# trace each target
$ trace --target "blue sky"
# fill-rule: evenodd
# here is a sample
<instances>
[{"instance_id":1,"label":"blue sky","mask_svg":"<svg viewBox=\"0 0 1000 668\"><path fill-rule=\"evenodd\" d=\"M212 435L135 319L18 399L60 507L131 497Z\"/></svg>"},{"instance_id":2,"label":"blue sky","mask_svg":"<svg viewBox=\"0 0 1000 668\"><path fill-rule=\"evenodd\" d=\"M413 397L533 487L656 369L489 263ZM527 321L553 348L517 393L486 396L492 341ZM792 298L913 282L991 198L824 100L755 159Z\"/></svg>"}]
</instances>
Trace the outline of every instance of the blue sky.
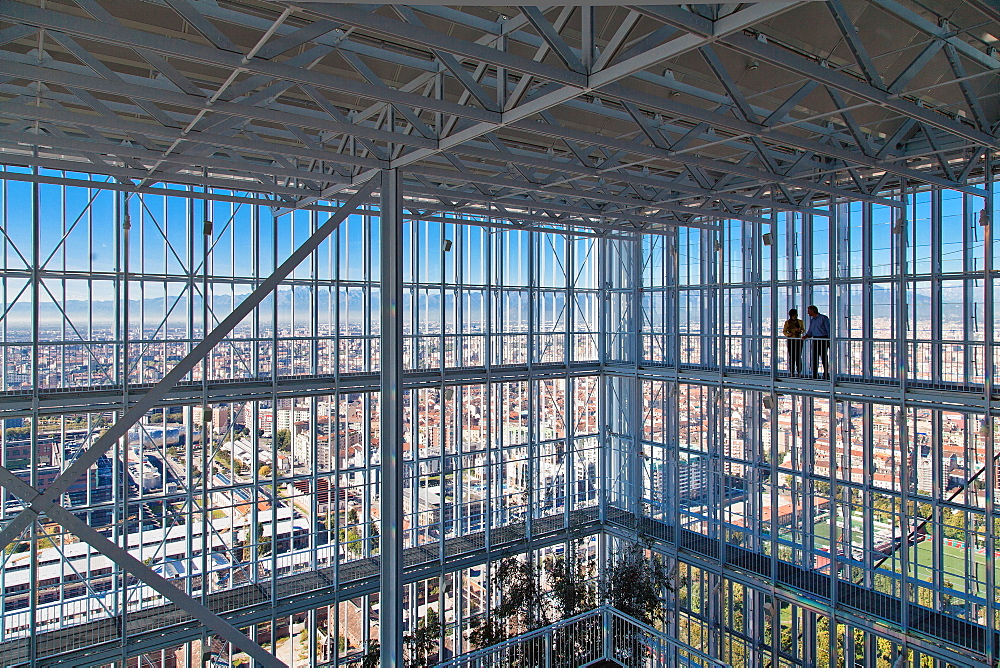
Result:
<instances>
[{"instance_id":1,"label":"blue sky","mask_svg":"<svg viewBox=\"0 0 1000 668\"><path fill-rule=\"evenodd\" d=\"M265 276L311 233L312 226L324 222L329 214L298 211L274 221L270 209L243 204L153 195L131 196L128 207L132 218L130 272L179 276L192 266L200 275L203 251L202 221L210 217L214 222L211 274L245 280ZM115 220L115 200L125 196L113 191L42 184L40 188L39 259L46 269L105 273L110 280L121 268L117 263L120 223ZM456 283L460 271L465 283L484 284L487 229L423 221L404 225L404 281ZM314 264L318 278L332 280L338 260L341 280L377 282L379 269L377 216L367 225L362 215L352 215L312 258L296 269L291 278L309 279ZM4 181L0 244L0 270L26 270L32 261L32 185L26 182ZM495 262L492 280L512 287L529 285L529 232L497 232L502 239L502 261ZM963 271L963 195L946 190L942 197L942 258L944 271ZM563 288L568 245L563 237L548 234L539 246L532 283L546 287ZM875 276L894 274L892 226L897 210L873 205L871 259ZM919 193L910 212L913 244L908 251L916 271L926 270L929 254L929 197ZM106 301L114 299L112 282L63 281L41 294L42 302L54 299ZM814 219L813 251L817 277L826 274L829 242L825 218ZM681 245L680 261L698 266L696 249ZM851 205L851 229L860 227L862 205ZM8 277L7 298L12 300L24 282ZM578 260L587 253L585 240L573 248ZM586 287L596 287L596 269L591 265ZM453 251L441 252L444 239L453 241ZM983 234L977 225L970 226L969 234ZM852 253L851 263L860 261L860 253ZM981 200L972 199L972 208L981 207ZM743 230L739 223L731 228L734 234ZM696 238L699 233L693 230L684 235ZM697 272L688 279L697 283ZM416 233L418 248L412 247Z\"/></svg>"}]
</instances>

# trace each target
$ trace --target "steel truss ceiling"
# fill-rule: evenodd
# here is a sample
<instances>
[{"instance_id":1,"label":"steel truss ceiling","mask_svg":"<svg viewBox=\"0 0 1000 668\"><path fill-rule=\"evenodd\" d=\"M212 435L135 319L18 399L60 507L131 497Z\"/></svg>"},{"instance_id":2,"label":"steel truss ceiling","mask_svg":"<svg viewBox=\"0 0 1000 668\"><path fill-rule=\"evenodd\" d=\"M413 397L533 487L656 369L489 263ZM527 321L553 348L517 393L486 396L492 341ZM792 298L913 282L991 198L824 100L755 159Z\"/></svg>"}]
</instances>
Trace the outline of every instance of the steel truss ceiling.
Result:
<instances>
[{"instance_id":1,"label":"steel truss ceiling","mask_svg":"<svg viewBox=\"0 0 1000 668\"><path fill-rule=\"evenodd\" d=\"M897 205L880 194L901 184L927 183L983 195L974 183L1000 143L1000 61L993 44L1000 36L993 0L776 2L620 7L443 7L236 0L46 1L0 3L0 148L4 162L111 175L131 189L167 182L192 183L266 194L279 211L316 205L354 191L382 168L400 168L410 215L431 217L457 210L552 229L653 232L677 224L709 224L722 216L762 221L760 210L773 208L824 215L823 202L837 196Z\"/></svg>"}]
</instances>

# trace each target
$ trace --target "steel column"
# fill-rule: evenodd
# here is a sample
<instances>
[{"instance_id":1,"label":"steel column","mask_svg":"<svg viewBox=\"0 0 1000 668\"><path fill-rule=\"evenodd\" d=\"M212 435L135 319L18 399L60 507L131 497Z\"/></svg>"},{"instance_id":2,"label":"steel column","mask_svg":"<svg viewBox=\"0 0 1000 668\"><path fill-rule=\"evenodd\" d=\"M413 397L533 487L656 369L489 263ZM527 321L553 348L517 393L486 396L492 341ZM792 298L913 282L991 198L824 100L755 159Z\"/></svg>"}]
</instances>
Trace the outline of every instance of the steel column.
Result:
<instances>
[{"instance_id":1,"label":"steel column","mask_svg":"<svg viewBox=\"0 0 1000 668\"><path fill-rule=\"evenodd\" d=\"M397 169L381 171L380 246L380 358L381 384L380 407L380 515L381 519L379 613L380 664L382 668L397 668L403 666L403 532L402 392L403 346L402 295L402 193Z\"/></svg>"}]
</instances>

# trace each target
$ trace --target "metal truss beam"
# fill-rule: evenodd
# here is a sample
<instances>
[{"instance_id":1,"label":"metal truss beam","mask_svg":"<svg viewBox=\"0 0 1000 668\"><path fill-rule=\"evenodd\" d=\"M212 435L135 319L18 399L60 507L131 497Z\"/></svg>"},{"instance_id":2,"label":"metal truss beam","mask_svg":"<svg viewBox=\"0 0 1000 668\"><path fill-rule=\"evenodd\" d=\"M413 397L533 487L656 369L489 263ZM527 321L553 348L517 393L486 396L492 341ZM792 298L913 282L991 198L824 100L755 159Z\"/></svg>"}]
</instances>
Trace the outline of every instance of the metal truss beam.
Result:
<instances>
[{"instance_id":1,"label":"metal truss beam","mask_svg":"<svg viewBox=\"0 0 1000 668\"><path fill-rule=\"evenodd\" d=\"M422 167L415 170L419 174L457 183L476 183L501 187L514 187L520 190L542 193L563 199L590 198L606 203L632 208L648 208L678 214L739 218L744 216L734 214L730 215L723 209L696 208L670 205L662 198L637 199L556 187L537 185L491 177L482 176L473 173L459 174L445 170ZM675 192L689 190L687 186L628 174L630 183L652 188L669 190L671 194ZM561 165L565 171L571 174L585 174L596 178L602 175L600 170L576 167L571 164ZM737 197L743 205L761 207L772 206L771 202L762 199ZM800 207L792 207L798 212L825 215L825 211ZM531 160L531 164L538 166L542 161ZM546 206L546 202L538 201L537 206L542 207ZM595 210L592 215L600 215L601 210ZM629 183L622 183L623 187L629 187ZM518 201L511 201L511 205L516 205ZM608 216L614 216L614 212L609 212ZM522 164L529 161L522 159ZM625 178L625 174L618 178Z\"/></svg>"},{"instance_id":2,"label":"metal truss beam","mask_svg":"<svg viewBox=\"0 0 1000 668\"><path fill-rule=\"evenodd\" d=\"M194 103L183 94L149 88L143 93L143 87L84 76L79 74L17 63L0 64L0 70L13 75L67 85L72 82L90 89L122 94L134 89L138 94L167 103ZM108 117L96 125L106 130L137 133L144 131L147 136L157 136L166 141L177 141L184 134L173 129L148 131L140 122L131 124ZM326 123L323 119L291 114L287 119L282 112L264 110L262 120L277 121L321 128L327 125L338 131L346 131L354 124L337 122ZM46 110L35 113L48 120L78 125L91 124L89 115L77 114L61 110ZM336 175L319 175L255 163L245 168L294 178L325 177L336 181ZM210 133L203 137L203 143L251 150L251 146L260 151L259 143L236 139ZM552 170L567 169L567 165L554 161L508 152L508 159L519 164L526 164ZM608 178L619 178L634 182L644 178L628 172L618 175L615 170L605 169L599 170L587 167L576 171L577 174ZM372 166L383 164L384 160L338 155L333 159L352 166ZM694 195L718 196L712 190L685 184L673 184L679 191ZM769 201L730 195L724 198L735 203L765 206L777 203ZM457 149L462 155L494 158L493 152L462 145ZM137 155L142 150L110 143L105 152ZM368 137L388 141L394 133L386 131L366 128ZM157 162L170 162L180 165L189 164L189 159L179 154L172 158L156 155ZM303 156L319 160L331 158L329 153L311 149L301 151ZM12 106L0 111L16 118L30 111L22 106ZM233 113L250 113L237 111L248 108L240 105L219 103L212 109L234 109ZM29 137L26 132L19 135L6 135L12 140L29 140L38 142L37 136ZM645 178L645 183L655 187L661 187L671 182ZM51 143L69 147L68 140L54 138ZM208 158L202 162L224 166L222 162ZM76 150L86 150L87 141L75 145ZM546 184L539 184L534 188L539 192L546 192ZM790 210L806 213L812 212L791 205ZM427 140L415 140L415 146L426 145ZM648 202L638 201L635 206L648 206ZM700 164L706 165L713 162L704 158ZM727 211L719 211L719 215L727 215ZM698 215L712 215L709 211ZM178 96L184 100L172 100ZM508 184L504 180L494 182ZM286 192L296 192L293 188ZM658 156L665 157L662 151Z\"/></svg>"},{"instance_id":3,"label":"metal truss beam","mask_svg":"<svg viewBox=\"0 0 1000 668\"><path fill-rule=\"evenodd\" d=\"M719 41L724 45L746 55L763 60L813 81L817 81L875 104L892 109L905 117L909 117L981 145L998 146L998 139L993 135L975 130L956 120L918 105L897 95L891 95L877 85L883 83L876 72L868 72L875 78L874 83L866 84L852 77L768 43L763 33L759 33L757 38L736 34L730 35ZM648 7L644 12L677 27L702 35L712 34L711 23L696 15L667 7L653 9ZM854 28L848 24L846 14L833 8L833 12L839 23L844 21L844 27ZM858 52L861 59L866 61L865 65L859 65L863 70L874 67L865 53ZM858 40L854 40L854 48L863 48ZM964 44L963 50L968 50L970 45ZM848 38L850 42L856 34Z\"/></svg>"},{"instance_id":4,"label":"metal truss beam","mask_svg":"<svg viewBox=\"0 0 1000 668\"><path fill-rule=\"evenodd\" d=\"M838 197L848 197L888 204L891 200L844 189L776 173L763 174L758 170L735 163L712 159L683 152L684 148L679 140L673 146L660 147L637 143L544 122L527 120L516 123L511 127L528 130L538 134L583 142L629 152L634 155L658 158L675 163L743 177L759 182L763 181L817 192ZM783 203L770 201L767 206L794 211L800 207L786 209ZM722 198L726 197L719 190L703 193ZM638 113L643 113L631 102L625 99L623 103L630 106ZM612 170L600 170L606 174ZM707 128L706 123L700 133Z\"/></svg>"},{"instance_id":5,"label":"metal truss beam","mask_svg":"<svg viewBox=\"0 0 1000 668\"><path fill-rule=\"evenodd\" d=\"M885 11L901 19L916 28L950 45L964 56L990 70L1000 70L1000 61L995 54L984 52L957 36L946 26L939 25L929 20L924 16L906 7L896 0L871 0L872 4L876 5ZM1000 4L995 0L965 0L966 3L973 6L995 22L1000 23Z\"/></svg>"},{"instance_id":6,"label":"metal truss beam","mask_svg":"<svg viewBox=\"0 0 1000 668\"><path fill-rule=\"evenodd\" d=\"M194 95L141 84L134 81L112 80L82 74L66 64L62 64L58 67L18 63L11 60L1 60L0 65L0 74L58 85L78 87L83 89L195 110L203 105L205 99ZM329 114L310 113L295 113L287 110L275 111L264 107L220 100L212 104L212 113L229 116L235 121L242 119L271 123L277 123L330 133L345 134L381 142L405 143L417 147L435 147L435 141L415 135L403 136L399 133L344 121L332 120ZM216 145L215 134L200 130L189 137L188 141ZM124 132L133 129L123 123L120 128L110 127ZM179 120L170 122L167 127L179 125ZM342 155L337 158L344 159L351 157Z\"/></svg>"},{"instance_id":7,"label":"metal truss beam","mask_svg":"<svg viewBox=\"0 0 1000 668\"><path fill-rule=\"evenodd\" d=\"M686 34L623 61L610 64L602 70L585 77L585 81L559 86L550 92L545 92L503 113L501 119L478 123L441 139L437 149L416 149L392 161L391 168L403 168L439 153L452 150L464 143L583 95L595 92L615 82L663 61L717 40L729 33L740 30L759 21L786 11L799 2L784 2L762 3L739 11L720 21L711 35ZM332 15L343 20L345 16L344 8L314 5L312 9L324 17ZM301 203L308 204L337 192L342 187L334 186L321 194L319 198L305 198ZM351 12L345 13L355 25L362 22L367 28L371 20ZM379 29L385 29L385 21L378 21Z\"/></svg>"},{"instance_id":8,"label":"metal truss beam","mask_svg":"<svg viewBox=\"0 0 1000 668\"><path fill-rule=\"evenodd\" d=\"M77 3L97 21L22 5L0 7L0 16L29 24L11 35L20 40L37 27L52 32L57 46L41 67L33 58L12 51L0 67L16 80L45 81L56 87L43 95L44 106L24 104L34 93L0 104L0 113L17 120L42 117L56 141L79 142L68 151L90 160L94 172L123 169L101 158L124 139L120 160L128 165L127 151L149 150L148 172L182 173L186 164L252 175L288 201L278 212L310 206L335 193L359 185L388 164L418 176L422 169L441 170L443 156L456 169L449 178L438 172L443 185L460 183L471 192L544 214L546 199L565 206L574 201L597 211L589 220L608 220L632 207L641 211L678 202L677 224L716 218L751 218L750 207L778 208L807 214L816 196L879 198L872 188L890 183L882 172L979 195L979 190L931 173L966 179L975 171L965 146L950 141L967 125L927 109L920 110L926 131L914 135L935 157L914 169L912 147L902 163L885 161L880 145L864 154L867 135L854 120L855 101L838 104L845 127L787 115L812 89L807 83L774 111L762 109L740 90L710 46L745 39L737 33L798 3L757 3L709 21L695 9L636 7L601 52L592 42L584 59L561 37L571 12L552 22L534 8L499 23L457 10L437 7L394 8L403 22L355 7L303 2L274 21L198 0L154 1L172 9L211 44L205 45L126 26L94 0ZM647 139L611 138L532 119L555 107L632 120ZM653 74L651 66L693 49L702 49L729 97ZM843 82L878 91L878 75L842 5L830 9L869 82L824 67L832 95ZM163 77L113 71L76 41L79 37L126 46ZM916 15L903 18L948 48L956 78L963 72L959 56L986 65L996 59ZM717 104L738 104L741 118L637 91L622 81L627 78L665 85ZM234 24L265 33L245 56L215 25ZM517 129L566 144L569 161L543 154L545 141L527 151L516 137ZM248 75L236 83L207 83L183 66L183 61ZM364 81L309 69L337 49ZM630 30L643 15L668 24L639 40L644 49L625 48ZM373 60L420 72L403 86L381 80ZM473 42L428 27L421 16L447 21L481 33ZM343 113L326 93L362 97L360 112ZM358 37L362 33L413 46L417 51L380 49ZM8 127L6 139L37 146L37 136ZM459 102L443 99L441 81L461 83ZM290 11L314 21L302 27L282 24ZM508 40L537 50L531 59L505 47ZM801 67L819 65L766 43ZM662 119L663 114L691 119L694 128ZM295 46L304 51L281 63L276 58ZM932 121L947 126L947 135L931 133ZM985 113L975 113L980 129L988 129ZM0 93L19 90L17 84L0 84ZM965 99L973 99L968 82L960 83ZM58 45L72 53L77 62L67 62ZM552 52L560 65L540 62ZM895 10L894 0L883 0L882 9ZM502 105L486 93L494 85ZM584 184L571 194L559 186ZM512 182L503 164L521 176ZM216 145L233 157L214 155ZM672 144L669 132L683 135Z\"/></svg>"},{"instance_id":9,"label":"metal truss beam","mask_svg":"<svg viewBox=\"0 0 1000 668\"><path fill-rule=\"evenodd\" d=\"M638 232L660 234L678 225L716 229L718 225L674 218L655 218L648 216L633 216L613 210L606 214L603 210L594 210L548 202L485 196L478 193L424 185L426 180L417 175L420 185L408 184L406 190L413 198L433 198L441 203L437 205L422 201L414 201L407 205L407 218L429 220L428 213L463 212L469 217L461 219L451 218L449 222L461 220L463 224L481 227L533 230L573 235L602 236L618 232L628 234ZM104 167L104 171L118 178L119 182L96 182L91 180L41 175L11 171L2 172L4 178L10 180L68 185L89 188L98 187L109 190L251 204L259 206L274 206L279 203L272 198L255 197L202 192L197 190L180 190L133 184L130 179L142 179L144 171ZM192 176L177 175L170 178L171 182L200 186L208 185L229 190L234 184L230 181ZM23 156L7 160L12 163L60 170L68 167L64 161ZM524 207L544 208L552 212L564 212L569 215L558 217L527 212ZM336 211L337 207L315 203L303 209L327 212ZM492 218L502 211L506 222ZM290 189L274 188L278 194L288 193ZM602 222L601 217L613 216ZM55 144L63 145L61 140Z\"/></svg>"},{"instance_id":10,"label":"metal truss beam","mask_svg":"<svg viewBox=\"0 0 1000 668\"><path fill-rule=\"evenodd\" d=\"M678 218L653 217L647 214L629 213L630 209L654 208L689 216L754 218L752 216L731 214L726 211L706 208L695 209L669 205L657 206L657 201L611 196L602 191L564 190L547 192L551 196L560 196L560 202L548 201L501 193L491 196L445 187L446 183L483 183L510 190L511 182L485 176L462 177L450 171L418 166L406 172L422 183L430 183L426 177L435 177L439 186L422 186L406 189L411 195L432 197L444 202L461 200L479 203L483 206L468 208L468 214L481 216L499 212L504 207L512 220L554 224L572 233L572 226L586 226L596 230L633 232L639 229L653 231L676 225L714 227L712 223L695 222ZM122 183L101 186L131 192L159 193L157 189L142 185L148 172L143 169L113 167L105 165L98 167L105 173L118 178ZM206 178L200 175L177 173L168 178L170 182L228 189L233 187L234 182L221 178ZM69 168L65 161L54 158L10 155L5 162L56 169ZM93 182L55 177L36 176L7 172L12 180L27 180L93 187ZM39 141L36 134L20 133L37 144L55 147L78 147L86 143L55 137ZM129 147L122 149L109 143L108 151L136 158L149 155L143 163L157 160L155 153ZM595 209L568 205L561 202L585 199L597 200L606 204L612 198L619 206ZM269 191L283 197L300 196L302 191L294 188L271 185ZM280 202L236 197L220 197L227 201L245 201L273 207ZM273 169L266 165L260 172L289 176L288 170ZM563 217L539 216L532 211L564 212ZM97 169L93 164L80 163L75 168L80 171ZM0 130L0 138L16 139L18 134ZM214 199L201 193L187 191L183 196ZM221 168L227 166L225 159L206 161ZM304 208L327 211L329 206L314 204ZM253 190L262 187L257 183L244 183L244 189ZM428 208L422 203L414 203L411 208L416 211ZM519 188L519 190L547 194L543 189ZM492 226L488 221L470 221L472 225ZM168 160L182 165L184 160L177 158ZM129 185L132 178L140 181L140 185ZM609 222L598 223L602 217ZM455 210L467 210L464 205Z\"/></svg>"},{"instance_id":11,"label":"metal truss beam","mask_svg":"<svg viewBox=\"0 0 1000 668\"><path fill-rule=\"evenodd\" d=\"M572 133L568 130L564 129L557 129L549 128L546 124L536 123L527 124L523 122L516 125L527 129L531 126L537 126L537 129L543 129L545 134L555 135L564 137L568 135L572 135L579 139L596 139L601 136L591 137L585 137L586 133ZM74 122L78 123L86 122L86 117L80 116L65 116L66 112L54 111L46 111L41 113L47 114L54 120L61 120L67 122ZM682 154L675 154L679 162L687 162L691 164L700 164L705 167L709 167L715 162L704 158L699 158L692 156L686 160ZM627 142L622 142L612 143L610 139L605 139L601 144L617 146L624 150L631 145ZM793 180L787 178L773 179L779 182L802 187L806 187L804 183ZM655 153L648 148L640 144L631 144L638 152L650 154ZM229 143L235 147L249 148L249 145L244 141L231 140ZM842 195L846 193L842 192L833 192L833 189L824 188L819 184L816 189L820 192L829 191L829 194L835 194ZM15 115L20 115L29 111L26 107L14 109ZM354 158L354 164L365 165L366 163L364 159ZM171 133L163 137L165 140L177 137L176 133ZM287 170L278 170L277 173L284 173L288 176L293 174ZM135 124L132 129L137 130L144 129L139 124ZM25 73L34 76L40 76L39 72L33 70L31 73ZM288 188L289 192L298 194L300 191ZM121 151L128 152L128 147L115 149ZM481 155L481 152L469 151L466 153L472 153L476 155ZM745 170L743 173L749 176L752 170ZM689 187L688 189L697 193L699 189L692 189ZM371 161L366 164L377 164L377 161ZM318 156L328 157L321 153L317 153ZM45 68L35 68L35 70L45 70ZM267 170L266 166L259 169ZM218 139L215 137L208 137L211 139ZM256 149L260 145L253 145ZM540 189L544 189L544 186L539 186ZM31 68L31 66L19 66L22 67L27 67ZM308 151L302 152L308 155ZM180 157L176 161L181 162ZM11 66L16 69L17 65ZM528 160L526 157L521 160ZM348 160L348 156L343 159ZM383 133L389 135L392 133ZM604 174L610 174L605 171ZM55 139L51 140L55 143ZM315 124L311 121L308 122Z\"/></svg>"},{"instance_id":12,"label":"metal truss beam","mask_svg":"<svg viewBox=\"0 0 1000 668\"><path fill-rule=\"evenodd\" d=\"M108 142L100 143L48 135L0 130L0 139L21 143L32 141L35 145L75 150L101 151L105 156L132 157L146 164L174 164L178 166L189 166L189 160L180 155L164 158L159 153L142 148ZM655 200L610 196L604 188L592 191L558 189L543 183L516 182L520 191L531 191L547 197L574 199L584 197L632 208L652 208L680 214L710 217L745 217L723 209L693 208L672 205ZM640 183L656 189L668 188L714 199L720 198L708 190L667 180L592 168L576 167L572 164L509 153L509 162L571 173L623 184ZM288 169L263 162L242 163L225 158L201 158L200 163L222 170L252 170L258 173L301 180L310 178L336 182L338 175ZM435 177L456 183L475 183L509 189L514 184L511 180L470 171L460 172L436 169L430 166L416 165L406 170L408 174ZM826 215L823 211L782 204L759 198L746 198L735 195L724 200L762 207L777 206L804 213ZM175 182L228 188L233 184L225 180L175 173L168 179ZM90 164L77 167L82 170L93 169L125 178L147 179L146 171ZM505 201L514 206L529 204L540 207L547 206L543 200L532 201L500 195L489 198L496 202ZM52 120L59 119L68 122L74 118L68 112L47 110L36 114ZM59 161L25 157L20 162L53 168L62 166ZM303 191L298 188L277 186L269 186L271 193L298 197ZM462 155L496 157L491 152L473 147L459 147ZM628 215L610 209L603 212L606 217L622 220L630 219ZM0 115L7 113L18 115L30 107L11 108L0 105ZM645 215L631 219L658 223L662 221ZM352 158L353 164L377 164L376 161ZM602 211L576 210L581 214L601 215ZM244 186L249 190L260 189L260 184L248 183ZM246 140L230 140L248 146L253 145ZM455 195L451 191L443 190L441 196ZM327 157L322 152L306 151L315 155Z\"/></svg>"},{"instance_id":13,"label":"metal truss beam","mask_svg":"<svg viewBox=\"0 0 1000 668\"><path fill-rule=\"evenodd\" d=\"M679 115L697 121L706 121L712 126L725 129L746 137L759 137L768 143L773 142L779 146L792 147L841 160L842 164L830 165L830 171L841 171L854 166L860 166L905 177L912 182L923 183L958 190L982 197L985 191L980 188L960 184L898 164L894 161L880 160L866 156L857 151L818 142L778 128L768 128L738 119L730 115L711 111L644 92L626 89L618 84L605 91L621 99L628 99L648 109Z\"/></svg>"},{"instance_id":14,"label":"metal truss beam","mask_svg":"<svg viewBox=\"0 0 1000 668\"><path fill-rule=\"evenodd\" d=\"M539 60L547 51L547 44L533 34L518 30L527 22L522 14L498 24L458 11L431 6L419 6L418 10L423 13L458 22L473 30L481 30L488 33L476 41L480 44L487 44L496 39L496 35L531 46L540 48L534 59ZM372 55L406 67L425 67L424 62L404 55L383 50L377 52L363 44L320 38L316 42L366 55ZM262 29L266 26L266 21L225 9L214 4L197 2L200 11L204 14L225 22L251 26ZM597 61L596 69L600 69L615 56L627 34L641 14L631 10L628 16ZM655 31L648 37L656 39L642 39L643 48L655 45L673 33ZM823 125L804 123L799 126L815 134L829 135L830 129ZM689 94L708 100L714 99L713 93L688 86L681 86ZM651 83L661 84L666 80L647 71L637 72L635 76ZM427 81L429 74L419 77L400 89L410 91L414 90ZM532 80L526 76L518 84L519 90ZM642 50L633 46L627 56ZM561 30L562 22L557 21L553 26ZM521 96L516 93L510 99L519 101ZM359 114L358 120L365 118L369 114ZM596 107L594 111L600 113L600 108ZM376 105L370 109L377 109L380 105ZM949 85L945 82L937 85Z\"/></svg>"},{"instance_id":15,"label":"metal truss beam","mask_svg":"<svg viewBox=\"0 0 1000 668\"><path fill-rule=\"evenodd\" d=\"M664 188L693 196L724 200L735 205L770 207L817 215L826 215L822 210L785 204L777 201L734 194L723 195L708 188L661 177L656 178L622 170L617 167L593 167L575 162L563 162L526 155L511 151L504 153L503 157L497 158L494 151L483 149L464 143L455 149L456 154L484 159L498 159L517 164L564 174L573 174L583 177L600 178L656 188ZM516 182L517 188L530 188L541 193L562 193L552 185L543 183ZM649 207L656 206L645 201L632 201L629 205ZM544 124L537 123L523 126L535 129L541 129ZM494 183L512 185L510 181L498 180ZM714 161L706 160L701 164L706 167ZM604 201L616 201L604 195ZM678 212L685 213L690 209L681 208ZM662 207L667 211L678 211L668 207ZM719 211L720 215L725 215L725 211ZM630 151L623 146L620 150Z\"/></svg>"},{"instance_id":16,"label":"metal truss beam","mask_svg":"<svg viewBox=\"0 0 1000 668\"><path fill-rule=\"evenodd\" d=\"M83 19L56 11L43 10L19 3L6 3L0 6L0 18L20 24L24 24L129 48L139 46L164 56L177 56L182 55L184 59L204 64L263 75L270 79L284 80L313 85L317 88L356 95L368 99L385 101L477 120L498 120L498 114L474 107L461 105L420 95L383 88L341 77L313 72L307 69L259 59L243 62L242 56L186 41L121 26L105 25L100 22Z\"/></svg>"},{"instance_id":17,"label":"metal truss beam","mask_svg":"<svg viewBox=\"0 0 1000 668\"><path fill-rule=\"evenodd\" d=\"M891 109L902 115L964 139L978 145L1000 148L1000 141L994 136L975 129L935 111L920 106L906 99L862 82L848 75L802 58L762 40L743 35L731 35L721 41L727 46L743 54L766 61L811 80L816 81L880 106Z\"/></svg>"}]
</instances>

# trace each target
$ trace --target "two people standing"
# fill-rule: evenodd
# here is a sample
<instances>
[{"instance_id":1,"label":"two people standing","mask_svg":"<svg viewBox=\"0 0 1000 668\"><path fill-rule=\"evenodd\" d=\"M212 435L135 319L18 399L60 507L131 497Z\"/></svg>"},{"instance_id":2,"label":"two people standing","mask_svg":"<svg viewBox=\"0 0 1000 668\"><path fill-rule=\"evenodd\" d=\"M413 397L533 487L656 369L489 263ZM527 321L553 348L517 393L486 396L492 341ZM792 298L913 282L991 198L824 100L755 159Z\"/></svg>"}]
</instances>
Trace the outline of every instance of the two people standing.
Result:
<instances>
[{"instance_id":1,"label":"two people standing","mask_svg":"<svg viewBox=\"0 0 1000 668\"><path fill-rule=\"evenodd\" d=\"M797 309L791 309L788 313L789 318L784 323L783 334L786 338L790 374L794 376L802 374L802 351L805 338L812 339L812 377L817 378L818 366L821 359L823 366L824 378L829 378L829 361L830 329L829 318L825 315L821 314L815 305L810 305L807 309L807 313L810 319L809 327L807 331L802 321L798 319Z\"/></svg>"}]
</instances>

